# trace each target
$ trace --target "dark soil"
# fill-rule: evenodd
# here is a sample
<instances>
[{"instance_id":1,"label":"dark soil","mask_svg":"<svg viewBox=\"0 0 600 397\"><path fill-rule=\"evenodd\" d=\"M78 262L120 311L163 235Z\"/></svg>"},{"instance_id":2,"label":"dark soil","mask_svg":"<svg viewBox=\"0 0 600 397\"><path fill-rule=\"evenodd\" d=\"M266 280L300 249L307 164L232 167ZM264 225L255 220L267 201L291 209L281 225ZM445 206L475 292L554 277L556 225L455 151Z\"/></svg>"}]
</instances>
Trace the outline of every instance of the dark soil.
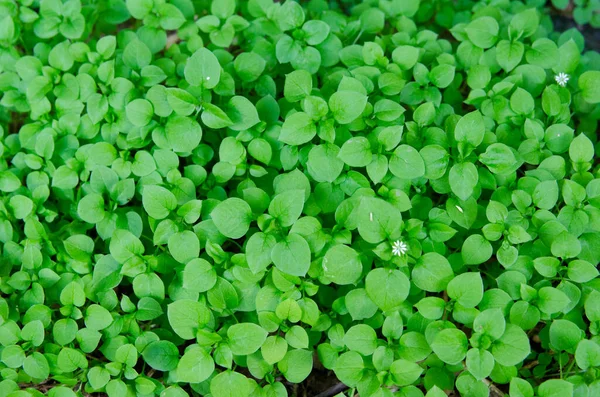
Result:
<instances>
[{"instance_id":1,"label":"dark soil","mask_svg":"<svg viewBox=\"0 0 600 397\"><path fill-rule=\"evenodd\" d=\"M561 32L574 28L581 32L585 39L585 49L588 50L600 51L600 29L593 28L589 24L584 26L576 24L572 17L563 13L553 13L552 18L555 30Z\"/></svg>"}]
</instances>

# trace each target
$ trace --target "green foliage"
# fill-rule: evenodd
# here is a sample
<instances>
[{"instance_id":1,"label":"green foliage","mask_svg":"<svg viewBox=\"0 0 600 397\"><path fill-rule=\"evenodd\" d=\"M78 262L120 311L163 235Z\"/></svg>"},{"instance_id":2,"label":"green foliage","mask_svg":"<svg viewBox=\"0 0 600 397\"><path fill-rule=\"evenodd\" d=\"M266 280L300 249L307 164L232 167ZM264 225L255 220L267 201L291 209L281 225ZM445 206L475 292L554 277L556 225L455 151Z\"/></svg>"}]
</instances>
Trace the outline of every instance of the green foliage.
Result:
<instances>
[{"instance_id":1,"label":"green foliage","mask_svg":"<svg viewBox=\"0 0 600 397\"><path fill-rule=\"evenodd\" d=\"M589 24L594 28L600 27L600 3L595 0L578 0L573 2L570 12L572 12L572 16L575 22L579 25L584 25ZM563 0L551 0L550 2L552 6L559 10L565 10L570 7L569 1Z\"/></svg>"},{"instance_id":2,"label":"green foliage","mask_svg":"<svg viewBox=\"0 0 600 397\"><path fill-rule=\"evenodd\" d=\"M549 8L571 8L576 22L600 25L598 1L569 1L269 0L0 0L0 397L47 396L276 397L319 394L323 374L334 376L350 388L346 395L424 397L460 396L485 397L500 390L511 397L600 396L600 176L597 129L600 116L600 57L586 48L583 36L575 30L554 32Z\"/></svg>"}]
</instances>

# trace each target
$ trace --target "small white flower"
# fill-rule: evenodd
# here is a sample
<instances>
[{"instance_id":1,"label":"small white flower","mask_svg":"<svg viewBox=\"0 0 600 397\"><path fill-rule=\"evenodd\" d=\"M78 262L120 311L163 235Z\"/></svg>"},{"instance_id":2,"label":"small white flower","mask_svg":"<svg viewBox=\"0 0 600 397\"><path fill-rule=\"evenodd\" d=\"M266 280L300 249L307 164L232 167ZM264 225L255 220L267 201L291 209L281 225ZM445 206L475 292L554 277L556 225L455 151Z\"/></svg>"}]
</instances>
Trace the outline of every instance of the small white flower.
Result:
<instances>
[{"instance_id":1,"label":"small white flower","mask_svg":"<svg viewBox=\"0 0 600 397\"><path fill-rule=\"evenodd\" d=\"M392 244L392 251L393 255L400 256L405 254L408 250L408 246L405 242L398 240Z\"/></svg>"},{"instance_id":2,"label":"small white flower","mask_svg":"<svg viewBox=\"0 0 600 397\"><path fill-rule=\"evenodd\" d=\"M210 80L210 76L207 76L206 79L207 81Z\"/></svg>"},{"instance_id":3,"label":"small white flower","mask_svg":"<svg viewBox=\"0 0 600 397\"><path fill-rule=\"evenodd\" d=\"M555 79L556 83L562 87L565 87L570 78L569 75L563 72L558 73L560 74L555 75Z\"/></svg>"}]
</instances>

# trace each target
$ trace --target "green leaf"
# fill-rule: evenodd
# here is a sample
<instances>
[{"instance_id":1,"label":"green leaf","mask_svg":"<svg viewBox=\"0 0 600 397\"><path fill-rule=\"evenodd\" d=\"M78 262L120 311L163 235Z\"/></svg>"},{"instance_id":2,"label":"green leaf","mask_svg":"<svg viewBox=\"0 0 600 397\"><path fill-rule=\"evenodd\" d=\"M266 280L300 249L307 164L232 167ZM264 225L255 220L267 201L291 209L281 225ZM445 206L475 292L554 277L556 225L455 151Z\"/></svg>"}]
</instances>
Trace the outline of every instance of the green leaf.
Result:
<instances>
[{"instance_id":1,"label":"green leaf","mask_svg":"<svg viewBox=\"0 0 600 397\"><path fill-rule=\"evenodd\" d=\"M190 118L179 116L174 114L169 117L165 126L165 134L168 144L173 151L181 153L188 153L195 149L199 144L202 138L202 129L198 122Z\"/></svg>"},{"instance_id":2,"label":"green leaf","mask_svg":"<svg viewBox=\"0 0 600 397\"><path fill-rule=\"evenodd\" d=\"M496 59L498 63L506 72L510 72L514 69L520 64L524 54L524 44L518 41L501 40L496 47Z\"/></svg>"},{"instance_id":3,"label":"green leaf","mask_svg":"<svg viewBox=\"0 0 600 397\"><path fill-rule=\"evenodd\" d=\"M16 190L21 186L21 182L19 178L11 172L7 171L2 171L0 174L0 191L8 193L12 192ZM56 170L53 179L53 186L58 183L58 181L63 175L59 173L60 168ZM76 174L74 178L77 178Z\"/></svg>"},{"instance_id":4,"label":"green leaf","mask_svg":"<svg viewBox=\"0 0 600 397\"><path fill-rule=\"evenodd\" d=\"M517 397L533 397L534 393L533 388L530 383L520 378L515 377L510 380L510 395Z\"/></svg>"},{"instance_id":5,"label":"green leaf","mask_svg":"<svg viewBox=\"0 0 600 397\"><path fill-rule=\"evenodd\" d=\"M577 346L584 336L583 331L574 323L570 321L561 319L558 319L553 321L550 327L549 338L553 349L561 351L566 351L570 353L574 353Z\"/></svg>"},{"instance_id":6,"label":"green leaf","mask_svg":"<svg viewBox=\"0 0 600 397\"><path fill-rule=\"evenodd\" d=\"M498 23L494 18L487 16L483 16L472 21L464 28L470 41L478 47L486 49L494 45L498 37L499 29Z\"/></svg>"},{"instance_id":7,"label":"green leaf","mask_svg":"<svg viewBox=\"0 0 600 397\"><path fill-rule=\"evenodd\" d=\"M452 192L458 196L462 200L466 200L471 197L478 182L478 174L476 166L468 161L464 163L459 163L452 166L449 175L449 181Z\"/></svg>"},{"instance_id":8,"label":"green leaf","mask_svg":"<svg viewBox=\"0 0 600 397\"><path fill-rule=\"evenodd\" d=\"M23 368L26 374L30 376L35 379L46 379L49 375L50 371L48 362L44 355L38 352L33 352L32 354L26 357L23 363Z\"/></svg>"},{"instance_id":9,"label":"green leaf","mask_svg":"<svg viewBox=\"0 0 600 397\"><path fill-rule=\"evenodd\" d=\"M129 231L121 229L116 229L112 237L110 243L110 253L117 262L124 263L128 260L136 256L142 255L144 252L144 246L138 238Z\"/></svg>"},{"instance_id":10,"label":"green leaf","mask_svg":"<svg viewBox=\"0 0 600 397\"><path fill-rule=\"evenodd\" d=\"M84 291L80 284L75 281L72 281L63 288L60 294L60 300L61 304L66 305L72 305L80 307L84 305L86 300Z\"/></svg>"},{"instance_id":11,"label":"green leaf","mask_svg":"<svg viewBox=\"0 0 600 397\"><path fill-rule=\"evenodd\" d=\"M365 287L368 295L379 308L384 312L390 312L398 308L405 301L409 294L410 286L410 282L407 276L399 270L379 268L370 271L366 278Z\"/></svg>"},{"instance_id":12,"label":"green leaf","mask_svg":"<svg viewBox=\"0 0 600 397\"><path fill-rule=\"evenodd\" d=\"M244 82L252 82L256 80L260 77L264 70L266 66L266 62L259 54L252 52L247 52L238 55L234 62L234 68L239 78Z\"/></svg>"},{"instance_id":13,"label":"green leaf","mask_svg":"<svg viewBox=\"0 0 600 397\"><path fill-rule=\"evenodd\" d=\"M417 380L423 372L423 368L414 362L403 359L400 359L393 362L390 367L390 372L393 383L398 386L407 386L417 381Z\"/></svg>"},{"instance_id":14,"label":"green leaf","mask_svg":"<svg viewBox=\"0 0 600 397\"><path fill-rule=\"evenodd\" d=\"M217 205L211 213L211 217L220 233L228 238L237 239L243 237L248 231L252 218L252 212L250 206L244 201L238 198L229 198Z\"/></svg>"},{"instance_id":15,"label":"green leaf","mask_svg":"<svg viewBox=\"0 0 600 397\"><path fill-rule=\"evenodd\" d=\"M322 144L313 147L309 152L307 165L308 171L312 178L319 182L334 182L343 170L344 165L343 161L339 158L339 148L332 144Z\"/></svg>"},{"instance_id":16,"label":"green leaf","mask_svg":"<svg viewBox=\"0 0 600 397\"><path fill-rule=\"evenodd\" d=\"M193 86L201 86L209 89L213 89L219 84L221 76L221 67L217 58L211 51L205 48L200 48L188 59L184 69L184 75L187 82Z\"/></svg>"},{"instance_id":17,"label":"green leaf","mask_svg":"<svg viewBox=\"0 0 600 397\"><path fill-rule=\"evenodd\" d=\"M482 311L475 319L473 325L473 331L487 335L494 340L500 338L504 333L506 326L506 322L500 310L500 309L493 308Z\"/></svg>"},{"instance_id":18,"label":"green leaf","mask_svg":"<svg viewBox=\"0 0 600 397\"><path fill-rule=\"evenodd\" d=\"M540 385L538 389L538 397L551 397L568 396L573 395L573 384L564 380L560 379L551 379L547 380Z\"/></svg>"},{"instance_id":19,"label":"green leaf","mask_svg":"<svg viewBox=\"0 0 600 397\"><path fill-rule=\"evenodd\" d=\"M343 162L352 167L362 167L366 166L371 162L372 158L371 146L367 138L363 137L354 137L346 141L342 146L338 155Z\"/></svg>"},{"instance_id":20,"label":"green leaf","mask_svg":"<svg viewBox=\"0 0 600 397\"><path fill-rule=\"evenodd\" d=\"M74 58L70 51L70 45L68 41L65 41L53 47L48 56L48 62L51 66L60 70L64 72L69 70L74 64Z\"/></svg>"},{"instance_id":21,"label":"green leaf","mask_svg":"<svg viewBox=\"0 0 600 397\"><path fill-rule=\"evenodd\" d=\"M600 366L600 346L595 342L591 340L583 339L578 343L575 354L575 359L577 364L581 369L585 370L589 368L594 367Z\"/></svg>"},{"instance_id":22,"label":"green leaf","mask_svg":"<svg viewBox=\"0 0 600 397\"><path fill-rule=\"evenodd\" d=\"M578 84L580 89L582 90L581 93L584 100L592 104L600 102L600 71L586 71L579 77Z\"/></svg>"},{"instance_id":23,"label":"green leaf","mask_svg":"<svg viewBox=\"0 0 600 397\"><path fill-rule=\"evenodd\" d=\"M77 350L65 347L61 349L58 355L56 363L58 367L61 371L68 372L72 372L78 369L86 369L88 366L88 362L84 354Z\"/></svg>"},{"instance_id":24,"label":"green leaf","mask_svg":"<svg viewBox=\"0 0 600 397\"><path fill-rule=\"evenodd\" d=\"M169 323L177 335L183 339L189 340L196 337L196 331L209 322L210 318L210 313L207 307L202 303L186 299L180 299L168 305L167 310L167 314Z\"/></svg>"},{"instance_id":25,"label":"green leaf","mask_svg":"<svg viewBox=\"0 0 600 397\"><path fill-rule=\"evenodd\" d=\"M232 325L227 331L227 334L232 353L238 355L248 355L257 351L266 340L268 333L264 329L257 325L252 323L241 323Z\"/></svg>"},{"instance_id":26,"label":"green leaf","mask_svg":"<svg viewBox=\"0 0 600 397\"><path fill-rule=\"evenodd\" d=\"M309 245L301 235L294 233L290 233L286 238L276 243L271 252L271 258L276 267L281 271L287 274L300 277L305 276L310 266L311 258L311 254Z\"/></svg>"},{"instance_id":27,"label":"green leaf","mask_svg":"<svg viewBox=\"0 0 600 397\"><path fill-rule=\"evenodd\" d=\"M491 351L497 363L506 366L510 366L515 365L523 361L530 354L530 348L529 339L523 330L518 326L511 324L507 324L505 332L492 346Z\"/></svg>"},{"instance_id":28,"label":"green leaf","mask_svg":"<svg viewBox=\"0 0 600 397\"><path fill-rule=\"evenodd\" d=\"M447 293L450 298L455 300L464 307L468 308L472 308L478 305L483 297L484 288L482 279L480 274L476 272L467 272L454 277L449 283L447 287Z\"/></svg>"},{"instance_id":29,"label":"green leaf","mask_svg":"<svg viewBox=\"0 0 600 397\"><path fill-rule=\"evenodd\" d=\"M192 232L187 230L182 232L176 233L171 235L168 240L168 247L169 251L175 260L181 263L186 263L193 259L197 258L199 256L200 248L200 244L197 236Z\"/></svg>"},{"instance_id":30,"label":"green leaf","mask_svg":"<svg viewBox=\"0 0 600 397\"><path fill-rule=\"evenodd\" d=\"M297 102L310 95L312 88L312 76L307 70L296 70L286 75L284 87L284 97L290 102Z\"/></svg>"},{"instance_id":31,"label":"green leaf","mask_svg":"<svg viewBox=\"0 0 600 397\"><path fill-rule=\"evenodd\" d=\"M94 389L100 389L104 387L110 380L110 374L108 370L104 368L98 367L92 367L88 372L87 376L90 386Z\"/></svg>"},{"instance_id":32,"label":"green leaf","mask_svg":"<svg viewBox=\"0 0 600 397\"><path fill-rule=\"evenodd\" d=\"M335 374L338 379L350 387L353 387L359 383L363 376L363 373L365 366L361 355L356 352L350 351L340 355L336 362L334 369ZM417 377L420 375L420 372Z\"/></svg>"},{"instance_id":33,"label":"green leaf","mask_svg":"<svg viewBox=\"0 0 600 397\"><path fill-rule=\"evenodd\" d=\"M472 348L467 352L466 359L466 366L468 370L475 378L479 380L487 378L491 373L494 367L494 363L495 363L493 355L489 351L485 350Z\"/></svg>"},{"instance_id":34,"label":"green leaf","mask_svg":"<svg viewBox=\"0 0 600 397\"><path fill-rule=\"evenodd\" d=\"M313 355L311 351L299 349L294 350L289 350L281 361L279 361L277 365L280 371L289 382L296 383L300 383L308 377L313 368Z\"/></svg>"},{"instance_id":35,"label":"green leaf","mask_svg":"<svg viewBox=\"0 0 600 397\"><path fill-rule=\"evenodd\" d=\"M368 296L364 288L358 288L349 292L344 299L345 306L353 320L357 321L367 319L373 317L377 311L377 307Z\"/></svg>"},{"instance_id":36,"label":"green leaf","mask_svg":"<svg viewBox=\"0 0 600 397\"><path fill-rule=\"evenodd\" d=\"M580 283L585 283L594 279L598 277L600 274L595 266L588 262L583 260L574 260L569 263L567 272L569 279L575 282Z\"/></svg>"},{"instance_id":37,"label":"green leaf","mask_svg":"<svg viewBox=\"0 0 600 397\"><path fill-rule=\"evenodd\" d=\"M541 311L545 313L551 314L556 313L561 311L568 305L570 301L567 295L563 292L555 288L551 287L542 287L538 292L538 306Z\"/></svg>"},{"instance_id":38,"label":"green leaf","mask_svg":"<svg viewBox=\"0 0 600 397\"><path fill-rule=\"evenodd\" d=\"M307 332L302 327L295 325L286 332L285 339L290 346L299 349L305 349L309 347L309 338Z\"/></svg>"},{"instance_id":39,"label":"green leaf","mask_svg":"<svg viewBox=\"0 0 600 397\"><path fill-rule=\"evenodd\" d=\"M204 103L203 106L203 111L201 117L203 123L210 128L217 129L224 128L229 126L233 124L233 122L225 112L220 108L212 104Z\"/></svg>"},{"instance_id":40,"label":"green leaf","mask_svg":"<svg viewBox=\"0 0 600 397\"><path fill-rule=\"evenodd\" d=\"M365 356L368 356L372 354L377 346L377 337L375 331L369 326L365 324L361 324L350 327L344 336L344 344L352 351L356 351Z\"/></svg>"},{"instance_id":41,"label":"green leaf","mask_svg":"<svg viewBox=\"0 0 600 397\"><path fill-rule=\"evenodd\" d=\"M276 218L283 227L289 227L294 224L301 214L304 206L304 190L289 190L275 196L269 205L269 214Z\"/></svg>"},{"instance_id":42,"label":"green leaf","mask_svg":"<svg viewBox=\"0 0 600 397\"><path fill-rule=\"evenodd\" d=\"M353 91L336 91L329 99L328 104L335 120L340 124L348 124L360 117L366 106L368 98L367 96L359 92Z\"/></svg>"},{"instance_id":43,"label":"green leaf","mask_svg":"<svg viewBox=\"0 0 600 397\"><path fill-rule=\"evenodd\" d=\"M533 42L531 48L527 51L526 56L528 63L545 69L549 69L555 66L559 57L559 54L557 46L555 42L546 38L539 38Z\"/></svg>"},{"instance_id":44,"label":"green leaf","mask_svg":"<svg viewBox=\"0 0 600 397\"><path fill-rule=\"evenodd\" d=\"M425 174L425 164L419 152L409 145L400 145L394 152L390 160L389 168L392 173L399 178L404 179L413 179L421 177Z\"/></svg>"},{"instance_id":45,"label":"green leaf","mask_svg":"<svg viewBox=\"0 0 600 397\"><path fill-rule=\"evenodd\" d=\"M4 348L1 353L0 360L9 368L18 368L22 366L26 356L21 346L15 345L11 345Z\"/></svg>"},{"instance_id":46,"label":"green leaf","mask_svg":"<svg viewBox=\"0 0 600 397\"><path fill-rule=\"evenodd\" d=\"M584 134L581 134L574 138L569 147L569 156L573 162L589 162L593 160L594 154L594 146L591 140Z\"/></svg>"},{"instance_id":47,"label":"green leaf","mask_svg":"<svg viewBox=\"0 0 600 397\"><path fill-rule=\"evenodd\" d=\"M446 258L439 254L432 252L423 255L418 259L416 264L412 271L412 279L416 286L424 291L433 292L439 292L443 291L454 277L454 273L450 264Z\"/></svg>"},{"instance_id":48,"label":"green leaf","mask_svg":"<svg viewBox=\"0 0 600 397\"><path fill-rule=\"evenodd\" d=\"M195 111L198 104L197 99L191 94L187 91L182 89L176 88L168 88L166 91L167 97L167 101L169 105L177 115L182 116L187 116L191 115Z\"/></svg>"},{"instance_id":49,"label":"green leaf","mask_svg":"<svg viewBox=\"0 0 600 397\"><path fill-rule=\"evenodd\" d=\"M160 4L157 8L158 15L160 20L160 25L163 29L168 30L174 30L179 29L184 22L185 22L185 18L183 14L175 5L169 4Z\"/></svg>"},{"instance_id":50,"label":"green leaf","mask_svg":"<svg viewBox=\"0 0 600 397\"><path fill-rule=\"evenodd\" d=\"M480 162L487 166L492 173L500 175L507 175L517 170L522 165L522 160L518 157L518 153L506 145L501 143L495 143L487 147L486 152L480 155L479 158Z\"/></svg>"},{"instance_id":51,"label":"green leaf","mask_svg":"<svg viewBox=\"0 0 600 397\"><path fill-rule=\"evenodd\" d=\"M128 104L126 108L126 114L129 121L134 125L140 127L146 126L150 121L154 113L153 110L152 104L148 101L144 99L135 99Z\"/></svg>"},{"instance_id":52,"label":"green leaf","mask_svg":"<svg viewBox=\"0 0 600 397\"><path fill-rule=\"evenodd\" d=\"M429 78L434 85L439 88L445 88L449 86L453 82L455 75L455 67L451 65L446 64L442 64L433 68L429 74Z\"/></svg>"},{"instance_id":53,"label":"green leaf","mask_svg":"<svg viewBox=\"0 0 600 397\"><path fill-rule=\"evenodd\" d=\"M79 202L77 208L77 212L81 219L89 223L100 223L105 217L106 213L104 207L104 201L101 195L92 193L82 198ZM22 196L12 196L10 204L14 209L15 217L22 219L32 210L32 204L30 200ZM23 197L23 199L18 201L15 198Z\"/></svg>"},{"instance_id":54,"label":"green leaf","mask_svg":"<svg viewBox=\"0 0 600 397\"><path fill-rule=\"evenodd\" d=\"M573 235L567 232L568 231L563 231L555 237L552 242L551 249L552 254L557 257L568 258L572 258L577 256L581 251L581 244L577 238Z\"/></svg>"},{"instance_id":55,"label":"green leaf","mask_svg":"<svg viewBox=\"0 0 600 397\"><path fill-rule=\"evenodd\" d=\"M439 359L448 364L453 365L462 361L465 357L467 353L468 343L467 338L463 332L457 329L450 328L439 331L436 335L431 344L432 349Z\"/></svg>"},{"instance_id":56,"label":"green leaf","mask_svg":"<svg viewBox=\"0 0 600 397\"><path fill-rule=\"evenodd\" d=\"M402 216L399 210L388 202L377 198L364 198L361 202L359 208L360 212L358 220L358 231L361 237L366 241L370 243L375 244L380 242L387 238L393 239L398 237L399 226L402 222Z\"/></svg>"},{"instance_id":57,"label":"green leaf","mask_svg":"<svg viewBox=\"0 0 600 397\"><path fill-rule=\"evenodd\" d=\"M461 252L462 258L465 264L475 265L486 262L492 255L493 249L490 243L482 236L478 234L473 234L464 240Z\"/></svg>"},{"instance_id":58,"label":"green leaf","mask_svg":"<svg viewBox=\"0 0 600 397\"><path fill-rule=\"evenodd\" d=\"M548 210L552 209L555 206L559 196L559 190L557 182L553 180L543 181L536 185L532 197L533 202L538 208Z\"/></svg>"},{"instance_id":59,"label":"green leaf","mask_svg":"<svg viewBox=\"0 0 600 397\"><path fill-rule=\"evenodd\" d=\"M171 342L163 340L152 342L146 346L142 352L142 355L144 359L149 366L156 370L163 371L169 371L176 368L179 360L179 353L177 347Z\"/></svg>"},{"instance_id":60,"label":"green leaf","mask_svg":"<svg viewBox=\"0 0 600 397\"><path fill-rule=\"evenodd\" d=\"M254 273L258 273L266 269L271 262L271 251L277 242L274 236L259 232L252 235L248 240L246 247L246 258L250 270Z\"/></svg>"},{"instance_id":61,"label":"green leaf","mask_svg":"<svg viewBox=\"0 0 600 397\"><path fill-rule=\"evenodd\" d=\"M123 61L127 67L132 68L130 69L140 70L150 64L152 57L151 51L148 48L141 40L135 39L130 42L125 48L123 55Z\"/></svg>"},{"instance_id":62,"label":"green leaf","mask_svg":"<svg viewBox=\"0 0 600 397\"><path fill-rule=\"evenodd\" d=\"M434 297L425 297L418 302L415 306L423 317L434 320L438 319L442 317L445 309L446 303L442 298Z\"/></svg>"},{"instance_id":63,"label":"green leaf","mask_svg":"<svg viewBox=\"0 0 600 397\"><path fill-rule=\"evenodd\" d=\"M111 314L108 310L101 306L96 304L92 304L86 309L85 322L86 327L90 329L98 331L106 328L110 326L113 321L113 318Z\"/></svg>"},{"instance_id":64,"label":"green leaf","mask_svg":"<svg viewBox=\"0 0 600 397\"><path fill-rule=\"evenodd\" d=\"M252 390L249 379L240 373L229 370L217 374L210 382L210 391L213 397L250 397Z\"/></svg>"},{"instance_id":65,"label":"green leaf","mask_svg":"<svg viewBox=\"0 0 600 397\"><path fill-rule=\"evenodd\" d=\"M174 194L165 188L157 185L144 186L142 197L143 206L148 215L156 219L165 219L177 206L177 200Z\"/></svg>"},{"instance_id":66,"label":"green leaf","mask_svg":"<svg viewBox=\"0 0 600 397\"><path fill-rule=\"evenodd\" d=\"M215 367L212 357L204 350L196 345L192 345L192 347L188 348L179 361L176 370L178 382L198 383L202 382L210 377L214 371Z\"/></svg>"},{"instance_id":67,"label":"green leaf","mask_svg":"<svg viewBox=\"0 0 600 397\"><path fill-rule=\"evenodd\" d=\"M510 101L510 107L516 114L521 115L527 115L534 110L534 102L533 98L530 93L525 90L521 88L517 88L511 96Z\"/></svg>"},{"instance_id":68,"label":"green leaf","mask_svg":"<svg viewBox=\"0 0 600 397\"><path fill-rule=\"evenodd\" d=\"M284 122L279 137L280 141L290 145L298 146L311 141L317 133L317 128L310 116L303 112L297 112L289 116Z\"/></svg>"},{"instance_id":69,"label":"green leaf","mask_svg":"<svg viewBox=\"0 0 600 397\"><path fill-rule=\"evenodd\" d=\"M262 356L266 362L272 365L282 360L287 352L288 346L286 340L279 336L272 335L266 338L265 342L261 345L261 352Z\"/></svg>"},{"instance_id":70,"label":"green leaf","mask_svg":"<svg viewBox=\"0 0 600 397\"><path fill-rule=\"evenodd\" d=\"M255 106L247 98L240 96L233 96L228 102L226 112L229 118L234 123L228 127L235 131L240 131L249 129L260 122L260 120Z\"/></svg>"},{"instance_id":71,"label":"green leaf","mask_svg":"<svg viewBox=\"0 0 600 397\"><path fill-rule=\"evenodd\" d=\"M407 70L413 68L417 62L419 58L420 53L419 48L411 46L405 45L400 45L395 48L392 52L392 58L393 62L399 65L403 70Z\"/></svg>"},{"instance_id":72,"label":"green leaf","mask_svg":"<svg viewBox=\"0 0 600 397\"><path fill-rule=\"evenodd\" d=\"M126 0L127 9L135 19L142 19L148 14L149 14L153 7L153 0Z\"/></svg>"},{"instance_id":73,"label":"green leaf","mask_svg":"<svg viewBox=\"0 0 600 397\"><path fill-rule=\"evenodd\" d=\"M353 284L358 280L361 275L363 267L358 253L352 248L342 244L333 246L329 249L323 258L322 262L323 272L325 276L335 284L342 285Z\"/></svg>"},{"instance_id":74,"label":"green leaf","mask_svg":"<svg viewBox=\"0 0 600 397\"><path fill-rule=\"evenodd\" d=\"M221 19L225 19L229 17L235 13L236 5L236 0L224 0L221 2L216 3L211 5L211 9L210 7L211 14L216 16Z\"/></svg>"}]
</instances>

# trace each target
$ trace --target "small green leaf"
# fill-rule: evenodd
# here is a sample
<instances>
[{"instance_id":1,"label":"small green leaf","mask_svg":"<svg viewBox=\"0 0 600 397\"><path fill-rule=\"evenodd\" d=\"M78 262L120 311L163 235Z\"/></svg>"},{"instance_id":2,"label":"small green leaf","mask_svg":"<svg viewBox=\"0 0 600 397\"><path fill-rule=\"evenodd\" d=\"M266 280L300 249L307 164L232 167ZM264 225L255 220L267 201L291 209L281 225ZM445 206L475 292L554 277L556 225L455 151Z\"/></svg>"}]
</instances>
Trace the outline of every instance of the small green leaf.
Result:
<instances>
[{"instance_id":1,"label":"small green leaf","mask_svg":"<svg viewBox=\"0 0 600 397\"><path fill-rule=\"evenodd\" d=\"M227 237L234 239L240 238L246 234L249 228L250 223L252 219L252 212L250 206L244 201L238 198L229 198L217 205L210 214L216 226L220 233Z\"/></svg>"},{"instance_id":2,"label":"small green leaf","mask_svg":"<svg viewBox=\"0 0 600 397\"><path fill-rule=\"evenodd\" d=\"M431 344L432 349L439 359L448 364L453 365L462 361L465 357L467 353L468 342L464 333L460 330L450 328L452 329L445 329L438 332Z\"/></svg>"},{"instance_id":3,"label":"small green leaf","mask_svg":"<svg viewBox=\"0 0 600 397\"><path fill-rule=\"evenodd\" d=\"M232 352L237 355L248 355L257 351L265 341L268 334L264 329L257 325L252 323L240 323L232 326L228 329L227 334Z\"/></svg>"},{"instance_id":4,"label":"small green leaf","mask_svg":"<svg viewBox=\"0 0 600 397\"><path fill-rule=\"evenodd\" d=\"M300 277L305 276L310 266L311 256L310 247L304 238L300 234L291 233L284 239L276 243L271 252L271 258L276 267L281 271L287 274Z\"/></svg>"},{"instance_id":5,"label":"small green leaf","mask_svg":"<svg viewBox=\"0 0 600 397\"><path fill-rule=\"evenodd\" d=\"M338 91L331 96L328 103L335 119L340 124L349 124L360 116L366 107L368 96L355 91Z\"/></svg>"}]
</instances>

